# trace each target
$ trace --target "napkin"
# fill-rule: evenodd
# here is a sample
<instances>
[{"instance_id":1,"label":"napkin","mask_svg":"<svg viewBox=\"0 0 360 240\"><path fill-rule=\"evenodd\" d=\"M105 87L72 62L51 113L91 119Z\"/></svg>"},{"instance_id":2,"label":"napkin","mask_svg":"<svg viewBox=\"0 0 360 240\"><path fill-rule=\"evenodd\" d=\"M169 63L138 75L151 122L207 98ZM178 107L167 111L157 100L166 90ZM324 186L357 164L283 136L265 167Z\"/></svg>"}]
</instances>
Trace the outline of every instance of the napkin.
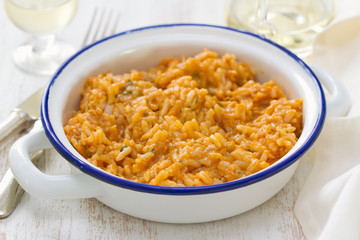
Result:
<instances>
[{"instance_id":1,"label":"napkin","mask_svg":"<svg viewBox=\"0 0 360 240\"><path fill-rule=\"evenodd\" d=\"M360 143L359 139L360 135L360 84L360 17L353 17L348 19L344 19L334 24L317 37L314 44L314 51L310 62L325 68L338 78L346 87L352 97L352 107L346 117L328 118L320 135L309 154L313 162L313 166L295 204L294 211L305 235L309 240L316 239L322 240L343 239L349 240L360 239Z\"/></svg>"}]
</instances>

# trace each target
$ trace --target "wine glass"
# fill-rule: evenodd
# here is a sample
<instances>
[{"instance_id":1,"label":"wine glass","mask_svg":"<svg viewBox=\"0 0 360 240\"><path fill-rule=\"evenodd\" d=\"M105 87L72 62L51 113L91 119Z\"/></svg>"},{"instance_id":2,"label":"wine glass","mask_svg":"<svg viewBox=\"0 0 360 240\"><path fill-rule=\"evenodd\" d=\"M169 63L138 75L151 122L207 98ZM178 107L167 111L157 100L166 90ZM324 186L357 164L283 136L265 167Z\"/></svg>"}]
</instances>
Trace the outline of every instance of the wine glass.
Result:
<instances>
[{"instance_id":1,"label":"wine glass","mask_svg":"<svg viewBox=\"0 0 360 240\"><path fill-rule=\"evenodd\" d=\"M71 22L76 13L78 5L78 0L4 0L6 12L11 21L20 29L33 35L33 39L27 43L20 46L15 49L12 56L15 64L21 69L27 72L43 75L51 75L59 66L62 62L77 50L70 44L55 38L55 33L61 30Z\"/></svg>"},{"instance_id":2,"label":"wine glass","mask_svg":"<svg viewBox=\"0 0 360 240\"><path fill-rule=\"evenodd\" d=\"M229 26L256 33L270 39L279 44L287 48L299 56L304 58L311 54L313 41L318 33L322 31L332 20L334 16L334 11L333 0L228 0L226 21Z\"/></svg>"}]
</instances>

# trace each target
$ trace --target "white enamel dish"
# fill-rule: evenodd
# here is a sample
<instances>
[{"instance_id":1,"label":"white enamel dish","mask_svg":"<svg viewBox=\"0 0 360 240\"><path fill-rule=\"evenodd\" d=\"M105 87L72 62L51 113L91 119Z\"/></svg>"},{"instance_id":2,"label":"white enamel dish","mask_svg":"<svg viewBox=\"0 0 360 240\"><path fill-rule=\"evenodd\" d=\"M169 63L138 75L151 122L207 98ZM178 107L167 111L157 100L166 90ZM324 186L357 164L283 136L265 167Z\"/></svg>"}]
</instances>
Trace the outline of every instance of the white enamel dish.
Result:
<instances>
[{"instance_id":1,"label":"white enamel dish","mask_svg":"<svg viewBox=\"0 0 360 240\"><path fill-rule=\"evenodd\" d=\"M56 199L83 198L95 198L114 209L133 216L149 220L172 223L188 223L212 221L240 214L261 204L279 192L292 176L297 167L299 158L311 147L321 130L325 120L327 104L331 115L342 115L346 113L350 102L343 87L324 71L316 67L310 68L292 53L277 45L256 35L224 27L194 24L174 24L148 27L125 32L106 38L84 48L65 62L51 79L46 87L41 104L41 113L43 129L33 131L16 142L10 152L10 162L11 168L20 185L29 193L40 197ZM162 58L170 56L191 56L202 51L205 48L216 51L220 54L229 53L235 54L237 59L249 63L256 71L258 81L266 81L272 79L285 91L289 98L303 97L304 128L299 140L291 151L275 164L257 173L245 178L222 184L197 187L163 187L137 183L114 176L88 163L71 145L64 134L63 127L64 123L78 106L82 84L88 76L108 71L118 74L134 69L146 69L157 64ZM39 171L30 161L29 152L54 147L73 167L73 173L59 176L50 176ZM326 86L332 97L327 103L319 80Z\"/></svg>"}]
</instances>

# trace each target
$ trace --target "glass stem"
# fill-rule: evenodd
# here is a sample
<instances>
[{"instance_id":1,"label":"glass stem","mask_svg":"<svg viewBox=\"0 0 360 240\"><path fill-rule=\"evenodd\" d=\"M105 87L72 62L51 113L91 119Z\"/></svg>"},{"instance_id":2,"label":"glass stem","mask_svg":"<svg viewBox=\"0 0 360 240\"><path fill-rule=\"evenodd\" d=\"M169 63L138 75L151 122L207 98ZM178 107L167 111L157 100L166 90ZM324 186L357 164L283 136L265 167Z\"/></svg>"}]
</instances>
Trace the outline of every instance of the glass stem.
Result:
<instances>
[{"instance_id":1,"label":"glass stem","mask_svg":"<svg viewBox=\"0 0 360 240\"><path fill-rule=\"evenodd\" d=\"M257 32L261 35L265 37L269 38L274 35L276 31L274 27L269 23L267 17L268 19L269 4L269 0L257 0L256 5L257 12L256 13L256 24Z\"/></svg>"},{"instance_id":2,"label":"glass stem","mask_svg":"<svg viewBox=\"0 0 360 240\"><path fill-rule=\"evenodd\" d=\"M43 36L36 36L34 40L33 48L32 50L34 54L43 55L53 55L57 53L58 49L56 45L55 44L55 35L53 34L49 35Z\"/></svg>"},{"instance_id":3,"label":"glass stem","mask_svg":"<svg viewBox=\"0 0 360 240\"><path fill-rule=\"evenodd\" d=\"M257 4L256 9L257 9L256 16L256 22L259 28L260 27L267 21L267 14L269 6L269 1L267 0L257 0Z\"/></svg>"}]
</instances>

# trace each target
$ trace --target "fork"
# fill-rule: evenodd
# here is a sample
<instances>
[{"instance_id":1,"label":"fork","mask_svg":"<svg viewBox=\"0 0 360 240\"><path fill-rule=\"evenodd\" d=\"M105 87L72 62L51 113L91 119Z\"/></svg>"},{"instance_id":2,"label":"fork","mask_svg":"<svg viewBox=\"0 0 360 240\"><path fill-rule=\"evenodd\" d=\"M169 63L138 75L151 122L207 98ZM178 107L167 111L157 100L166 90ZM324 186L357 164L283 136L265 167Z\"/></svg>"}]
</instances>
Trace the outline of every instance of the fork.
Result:
<instances>
[{"instance_id":1,"label":"fork","mask_svg":"<svg viewBox=\"0 0 360 240\"><path fill-rule=\"evenodd\" d=\"M95 41L115 33L117 26L119 18L119 14L114 13L114 9L108 9L110 10L95 7L94 11L92 15L91 20L82 43L81 48ZM8 217L13 211L18 203L20 198L24 191L20 185L17 182L9 168L0 182L0 219ZM31 159L33 161L38 161L42 155L42 151L32 154ZM35 124L33 128L41 126L39 119Z\"/></svg>"},{"instance_id":2,"label":"fork","mask_svg":"<svg viewBox=\"0 0 360 240\"><path fill-rule=\"evenodd\" d=\"M82 46L82 47L87 45L107 36L114 34L116 32L118 21L119 23L119 16L121 15L115 13L114 15L114 9L104 9L96 7L95 7L90 24L83 41Z\"/></svg>"}]
</instances>

